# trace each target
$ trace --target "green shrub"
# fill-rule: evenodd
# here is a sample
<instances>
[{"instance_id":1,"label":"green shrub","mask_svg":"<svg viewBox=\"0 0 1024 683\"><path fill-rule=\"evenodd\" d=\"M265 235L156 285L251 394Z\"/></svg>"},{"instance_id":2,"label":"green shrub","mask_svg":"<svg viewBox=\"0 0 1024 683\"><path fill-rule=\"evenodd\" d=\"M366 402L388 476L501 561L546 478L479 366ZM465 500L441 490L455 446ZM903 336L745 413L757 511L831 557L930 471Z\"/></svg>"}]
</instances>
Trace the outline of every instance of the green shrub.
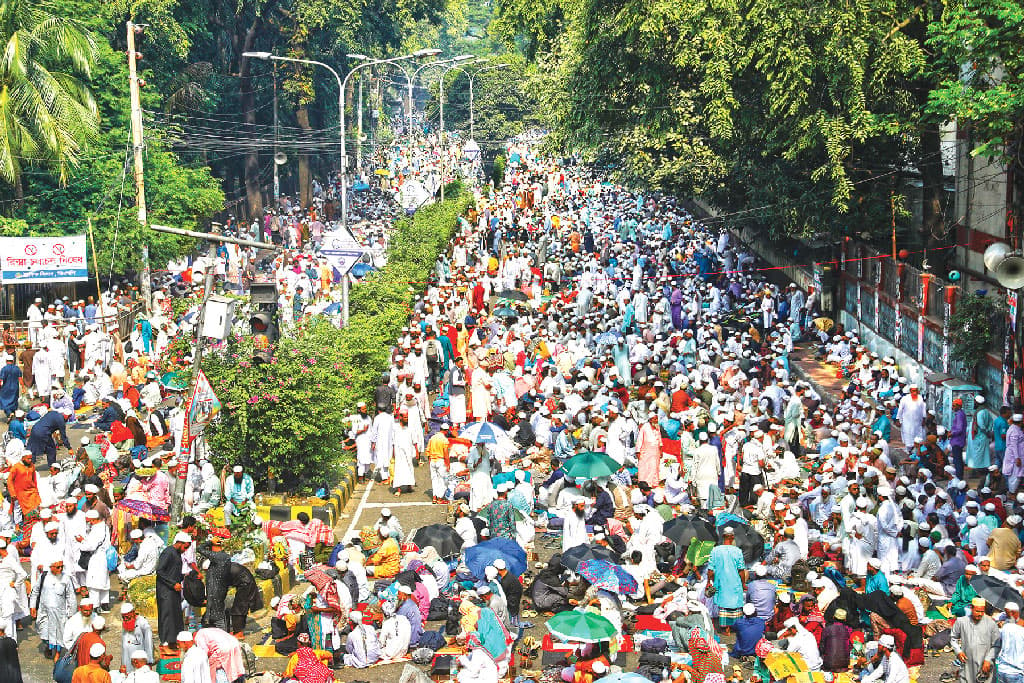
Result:
<instances>
[{"instance_id":1,"label":"green shrub","mask_svg":"<svg viewBox=\"0 0 1024 683\"><path fill-rule=\"evenodd\" d=\"M398 222L389 247L387 265L352 288L349 325L339 330L324 317L316 317L280 339L269 364L253 364L253 338L235 336L222 349L205 357L203 367L223 407L221 419L207 429L207 438L214 452L214 465L244 464L260 486L273 471L283 490L300 494L336 484L349 457L341 449L348 427L346 419L358 402L371 396L382 372L389 370L390 350L409 317L414 292L423 290L439 253L446 248L460 218L472 205L472 195L459 185L449 200L420 209L413 217Z\"/></svg>"}]
</instances>

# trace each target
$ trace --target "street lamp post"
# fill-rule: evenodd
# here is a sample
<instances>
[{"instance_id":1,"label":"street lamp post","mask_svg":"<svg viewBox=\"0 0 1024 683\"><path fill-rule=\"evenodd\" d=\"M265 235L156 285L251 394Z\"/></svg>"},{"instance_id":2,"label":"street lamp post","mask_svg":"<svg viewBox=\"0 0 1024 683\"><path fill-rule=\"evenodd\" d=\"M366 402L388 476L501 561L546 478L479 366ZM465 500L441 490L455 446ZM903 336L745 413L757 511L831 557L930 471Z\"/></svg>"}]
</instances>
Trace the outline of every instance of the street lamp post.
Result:
<instances>
[{"instance_id":1,"label":"street lamp post","mask_svg":"<svg viewBox=\"0 0 1024 683\"><path fill-rule=\"evenodd\" d=\"M357 71L362 68L379 64L394 63L404 60L436 54L433 49L424 49L411 54L387 59L374 60L367 56L359 54L347 54L349 58L358 60L361 62L351 69L343 79L334 68L320 61L278 56L268 52L245 52L242 56L263 60L290 62L323 67L332 73L338 84L340 155L342 228L348 232L348 201L345 117L345 88L350 77ZM347 324L349 317L349 279L347 274L342 275L342 323Z\"/></svg>"},{"instance_id":2,"label":"street lamp post","mask_svg":"<svg viewBox=\"0 0 1024 683\"><path fill-rule=\"evenodd\" d=\"M450 65L442 71L439 82L439 107L440 129L440 162L441 166L440 189L440 200L443 204L444 198L444 194L446 163L445 131L444 124L444 80L448 72L457 68L461 68L459 64L473 59L473 55L464 54L450 60Z\"/></svg>"}]
</instances>

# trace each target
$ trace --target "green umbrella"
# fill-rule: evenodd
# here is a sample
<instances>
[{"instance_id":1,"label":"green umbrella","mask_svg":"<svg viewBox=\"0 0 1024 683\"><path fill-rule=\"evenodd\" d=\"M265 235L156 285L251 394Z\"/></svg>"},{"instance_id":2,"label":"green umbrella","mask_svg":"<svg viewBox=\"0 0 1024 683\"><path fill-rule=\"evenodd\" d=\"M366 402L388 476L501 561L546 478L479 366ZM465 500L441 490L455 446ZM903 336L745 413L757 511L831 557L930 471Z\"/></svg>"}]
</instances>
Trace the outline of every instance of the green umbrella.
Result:
<instances>
[{"instance_id":1,"label":"green umbrella","mask_svg":"<svg viewBox=\"0 0 1024 683\"><path fill-rule=\"evenodd\" d=\"M161 378L161 383L168 389L180 391L188 388L188 382L177 372L167 372Z\"/></svg>"},{"instance_id":2,"label":"green umbrella","mask_svg":"<svg viewBox=\"0 0 1024 683\"><path fill-rule=\"evenodd\" d=\"M618 633L614 625L607 618L594 613L571 610L556 614L546 624L551 633L562 640L593 643L613 639Z\"/></svg>"},{"instance_id":3,"label":"green umbrella","mask_svg":"<svg viewBox=\"0 0 1024 683\"><path fill-rule=\"evenodd\" d=\"M569 477L576 479L591 479L610 476L619 470L621 465L605 453L595 452L584 452L569 458L564 465L564 470Z\"/></svg>"}]
</instances>

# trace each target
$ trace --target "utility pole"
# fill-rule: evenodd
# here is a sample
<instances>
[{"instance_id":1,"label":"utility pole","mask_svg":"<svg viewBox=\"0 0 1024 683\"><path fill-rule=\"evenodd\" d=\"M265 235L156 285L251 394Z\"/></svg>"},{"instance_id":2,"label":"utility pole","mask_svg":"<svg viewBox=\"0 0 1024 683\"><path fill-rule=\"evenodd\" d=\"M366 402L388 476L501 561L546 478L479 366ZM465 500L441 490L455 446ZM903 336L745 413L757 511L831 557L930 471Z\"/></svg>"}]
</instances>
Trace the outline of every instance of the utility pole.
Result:
<instances>
[{"instance_id":1,"label":"utility pole","mask_svg":"<svg viewBox=\"0 0 1024 683\"><path fill-rule=\"evenodd\" d=\"M274 200L274 212L276 213L280 204L279 164L278 159L279 150L278 147L279 136L278 127L278 105L277 82L277 63L272 61L273 69L273 115L274 137L273 192ZM262 226L259 233L262 237Z\"/></svg>"},{"instance_id":2,"label":"utility pole","mask_svg":"<svg viewBox=\"0 0 1024 683\"><path fill-rule=\"evenodd\" d=\"M362 154L363 132L363 75L360 73L359 80L358 94L357 115L357 162L356 166L357 172L357 176L362 170Z\"/></svg>"},{"instance_id":3,"label":"utility pole","mask_svg":"<svg viewBox=\"0 0 1024 683\"><path fill-rule=\"evenodd\" d=\"M136 201L139 223L145 228L148 223L147 210L145 196L143 154L144 145L143 136L143 123L139 80L137 72L137 60L140 55L136 52L135 33L141 34L143 28L128 20L126 24L127 34L127 55L128 59L132 141L134 161L134 177L136 188ZM143 270L140 288L146 314L150 313L152 300L151 291L151 276L148 245L144 241L141 254Z\"/></svg>"},{"instance_id":4,"label":"utility pole","mask_svg":"<svg viewBox=\"0 0 1024 683\"><path fill-rule=\"evenodd\" d=\"M190 419L189 410L192 396L194 396L199 379L204 347L204 340L202 334L206 313L207 305L213 288L215 269L212 263L204 260L206 264L203 298L196 329L194 344L193 381L185 398L184 409L186 413L184 418L186 422ZM180 451L177 455L178 462L169 515L173 523L178 523L182 512L188 468L191 458L191 443L196 437L192 434L190 426L186 424L186 432L189 436L190 443L182 442Z\"/></svg>"}]
</instances>

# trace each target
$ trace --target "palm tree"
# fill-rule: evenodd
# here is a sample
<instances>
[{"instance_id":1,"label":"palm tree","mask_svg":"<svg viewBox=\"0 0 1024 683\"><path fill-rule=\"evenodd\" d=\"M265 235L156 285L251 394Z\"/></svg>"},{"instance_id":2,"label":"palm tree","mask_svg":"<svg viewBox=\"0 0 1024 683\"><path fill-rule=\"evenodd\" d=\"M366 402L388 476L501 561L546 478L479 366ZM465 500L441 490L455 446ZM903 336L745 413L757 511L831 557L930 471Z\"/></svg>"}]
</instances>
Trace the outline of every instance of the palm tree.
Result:
<instances>
[{"instance_id":1,"label":"palm tree","mask_svg":"<svg viewBox=\"0 0 1024 683\"><path fill-rule=\"evenodd\" d=\"M79 161L83 148L98 130L98 118L96 104L86 82L96 58L96 45L90 33L67 18L52 13L47 3L36 0L0 0L0 169L0 179L14 187L16 196L21 195L21 176L24 165L37 165L55 169L62 184L66 182L69 169Z\"/></svg>"}]
</instances>

